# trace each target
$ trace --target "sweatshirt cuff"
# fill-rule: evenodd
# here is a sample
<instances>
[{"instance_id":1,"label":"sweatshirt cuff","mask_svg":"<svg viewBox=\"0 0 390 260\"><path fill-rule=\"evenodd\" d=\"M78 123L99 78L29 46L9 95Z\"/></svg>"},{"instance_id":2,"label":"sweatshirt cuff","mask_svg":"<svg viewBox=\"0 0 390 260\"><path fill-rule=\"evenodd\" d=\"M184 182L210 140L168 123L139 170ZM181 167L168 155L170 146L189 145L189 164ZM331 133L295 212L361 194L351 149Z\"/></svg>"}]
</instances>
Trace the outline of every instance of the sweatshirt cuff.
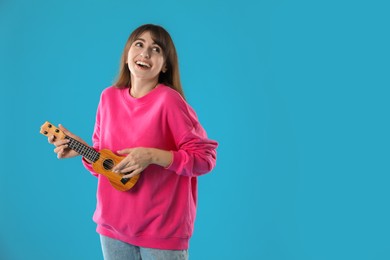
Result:
<instances>
[{"instance_id":1,"label":"sweatshirt cuff","mask_svg":"<svg viewBox=\"0 0 390 260\"><path fill-rule=\"evenodd\" d=\"M82 157L82 162L84 166L87 170L91 172L91 174L97 177L98 175L99 174L95 173L92 167L92 164L88 163L85 159L86 158Z\"/></svg>"},{"instance_id":2,"label":"sweatshirt cuff","mask_svg":"<svg viewBox=\"0 0 390 260\"><path fill-rule=\"evenodd\" d=\"M166 169L178 173L179 170L181 165L182 158L182 154L180 152L176 151L170 151L172 154L172 160L171 164L164 168Z\"/></svg>"}]
</instances>

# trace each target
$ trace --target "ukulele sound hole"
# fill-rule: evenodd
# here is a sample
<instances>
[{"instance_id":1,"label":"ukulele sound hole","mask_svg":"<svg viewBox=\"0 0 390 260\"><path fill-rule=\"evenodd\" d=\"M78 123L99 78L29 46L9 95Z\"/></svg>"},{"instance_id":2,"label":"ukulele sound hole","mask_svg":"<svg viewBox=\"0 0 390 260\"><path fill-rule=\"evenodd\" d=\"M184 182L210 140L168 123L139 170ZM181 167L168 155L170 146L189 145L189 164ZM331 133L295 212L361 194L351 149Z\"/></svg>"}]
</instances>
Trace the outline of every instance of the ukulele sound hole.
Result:
<instances>
[{"instance_id":1,"label":"ukulele sound hole","mask_svg":"<svg viewBox=\"0 0 390 260\"><path fill-rule=\"evenodd\" d=\"M106 159L105 161L104 159L103 166L105 170L109 170L113 168L114 164L113 160L111 159Z\"/></svg>"}]
</instances>

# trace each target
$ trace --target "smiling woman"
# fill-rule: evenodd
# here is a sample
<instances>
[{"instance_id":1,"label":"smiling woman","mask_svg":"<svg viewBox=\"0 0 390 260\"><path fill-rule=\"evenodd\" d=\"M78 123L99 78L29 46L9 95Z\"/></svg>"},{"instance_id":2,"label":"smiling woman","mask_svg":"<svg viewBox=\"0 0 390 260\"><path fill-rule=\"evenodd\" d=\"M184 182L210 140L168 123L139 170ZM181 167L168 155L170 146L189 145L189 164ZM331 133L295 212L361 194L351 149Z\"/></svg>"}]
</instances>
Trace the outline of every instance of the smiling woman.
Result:
<instances>
[{"instance_id":1,"label":"smiling woman","mask_svg":"<svg viewBox=\"0 0 390 260\"><path fill-rule=\"evenodd\" d=\"M97 111L93 140L93 148L99 151L103 149L114 151L123 158L112 168L112 172L119 175L124 179L140 176L134 187L127 191L119 191L112 187L109 180L95 171L89 159L83 158L83 165L98 178L97 205L93 219L97 224L97 231L100 235L103 254L106 260L119 259L188 259L189 240L192 235L196 213L197 197L197 177L211 171L215 167L217 142L208 138L193 109L185 100L179 76L178 61L175 47L169 34L162 27L154 25L144 25L135 30L130 36L123 51L118 78L115 84L103 91ZM49 135L49 141L55 145L58 158L67 158L79 155L76 151L70 149L69 139L58 140ZM64 134L84 144L83 140L60 126Z\"/></svg>"},{"instance_id":2,"label":"smiling woman","mask_svg":"<svg viewBox=\"0 0 390 260\"><path fill-rule=\"evenodd\" d=\"M131 82L139 75L140 79L147 77L158 76L156 82L150 82L148 88L149 90L156 86L157 83L162 83L176 90L185 99L180 79L178 60L176 49L172 40L168 32L163 27L148 24L138 28L132 33L128 39L123 52L120 65L120 69L117 81L113 84L117 87L122 88L131 86L132 91L138 90L137 84L134 85L135 82ZM141 97L144 93L140 93Z\"/></svg>"},{"instance_id":3,"label":"smiling woman","mask_svg":"<svg viewBox=\"0 0 390 260\"><path fill-rule=\"evenodd\" d=\"M147 32L142 33L130 47L128 53L127 63L130 71L135 77L131 77L131 88L130 92L133 97L142 97L158 84L158 75L161 73L165 73L167 69L166 70L165 60L160 47L154 41L151 36L150 32L146 31Z\"/></svg>"}]
</instances>

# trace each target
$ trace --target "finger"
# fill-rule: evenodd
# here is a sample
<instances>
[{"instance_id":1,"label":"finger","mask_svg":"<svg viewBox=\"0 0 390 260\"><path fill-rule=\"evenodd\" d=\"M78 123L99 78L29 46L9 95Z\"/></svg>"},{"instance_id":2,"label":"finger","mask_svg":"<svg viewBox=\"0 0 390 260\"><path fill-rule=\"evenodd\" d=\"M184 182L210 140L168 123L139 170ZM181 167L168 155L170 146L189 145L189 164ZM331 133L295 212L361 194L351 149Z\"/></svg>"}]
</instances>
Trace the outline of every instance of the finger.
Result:
<instances>
[{"instance_id":1,"label":"finger","mask_svg":"<svg viewBox=\"0 0 390 260\"><path fill-rule=\"evenodd\" d=\"M58 147L59 146L66 145L70 142L69 141L68 139L61 139L63 140L59 140L55 142L53 142L54 145Z\"/></svg>"},{"instance_id":2,"label":"finger","mask_svg":"<svg viewBox=\"0 0 390 260\"><path fill-rule=\"evenodd\" d=\"M142 171L141 169L137 169L130 173L122 176L122 178L130 178L135 176L141 173Z\"/></svg>"},{"instance_id":3,"label":"finger","mask_svg":"<svg viewBox=\"0 0 390 260\"><path fill-rule=\"evenodd\" d=\"M64 157L65 153L65 148L64 147L60 147L59 149L58 147L57 154L57 158L60 159Z\"/></svg>"},{"instance_id":4,"label":"finger","mask_svg":"<svg viewBox=\"0 0 390 260\"><path fill-rule=\"evenodd\" d=\"M118 165L113 169L113 172L120 173L126 173L130 171L135 169L137 167L134 165L132 165L129 163L126 164Z\"/></svg>"},{"instance_id":5,"label":"finger","mask_svg":"<svg viewBox=\"0 0 390 260\"><path fill-rule=\"evenodd\" d=\"M71 137L75 139L78 139L78 137L72 133L66 128L61 124L59 124L58 127L64 134Z\"/></svg>"},{"instance_id":6,"label":"finger","mask_svg":"<svg viewBox=\"0 0 390 260\"><path fill-rule=\"evenodd\" d=\"M53 143L55 138L54 135L50 135L48 138L48 141L51 145Z\"/></svg>"},{"instance_id":7,"label":"finger","mask_svg":"<svg viewBox=\"0 0 390 260\"><path fill-rule=\"evenodd\" d=\"M59 124L59 129L66 135L86 145L88 145L87 142L86 142L78 136L77 136L69 131L69 130L64 127L62 126L64 125Z\"/></svg>"},{"instance_id":8,"label":"finger","mask_svg":"<svg viewBox=\"0 0 390 260\"><path fill-rule=\"evenodd\" d=\"M58 125L58 126L60 130L66 134L66 135L71 134L71 132L61 124Z\"/></svg>"},{"instance_id":9,"label":"finger","mask_svg":"<svg viewBox=\"0 0 390 260\"><path fill-rule=\"evenodd\" d=\"M121 155L125 154L129 154L130 153L132 149L126 148L128 149L125 149L117 151L117 153Z\"/></svg>"},{"instance_id":10,"label":"finger","mask_svg":"<svg viewBox=\"0 0 390 260\"><path fill-rule=\"evenodd\" d=\"M58 154L64 154L68 146L66 145L61 145L63 146L59 146L54 149L54 152Z\"/></svg>"},{"instance_id":11,"label":"finger","mask_svg":"<svg viewBox=\"0 0 390 260\"><path fill-rule=\"evenodd\" d=\"M118 173L124 166L124 165L122 162L120 163L113 168L112 171Z\"/></svg>"},{"instance_id":12,"label":"finger","mask_svg":"<svg viewBox=\"0 0 390 260\"><path fill-rule=\"evenodd\" d=\"M124 159L115 166L112 170L113 172L117 172L121 171L124 167L129 166L130 166L130 163L126 157L125 159Z\"/></svg>"},{"instance_id":13,"label":"finger","mask_svg":"<svg viewBox=\"0 0 390 260\"><path fill-rule=\"evenodd\" d=\"M119 171L117 172L124 174L126 174L134 171L139 169L140 167L137 165L130 165L132 166L127 166L122 169Z\"/></svg>"},{"instance_id":14,"label":"finger","mask_svg":"<svg viewBox=\"0 0 390 260\"><path fill-rule=\"evenodd\" d=\"M63 151L65 149L63 148L67 148L63 146L57 146L54 150L54 152L58 154L59 153Z\"/></svg>"}]
</instances>

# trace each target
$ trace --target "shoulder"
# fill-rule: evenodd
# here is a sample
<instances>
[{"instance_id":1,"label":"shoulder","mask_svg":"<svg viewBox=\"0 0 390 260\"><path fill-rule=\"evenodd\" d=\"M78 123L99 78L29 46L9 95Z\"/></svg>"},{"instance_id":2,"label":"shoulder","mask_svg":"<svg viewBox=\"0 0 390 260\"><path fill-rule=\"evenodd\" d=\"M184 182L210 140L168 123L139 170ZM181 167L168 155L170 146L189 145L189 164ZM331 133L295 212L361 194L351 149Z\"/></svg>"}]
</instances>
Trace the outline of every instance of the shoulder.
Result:
<instances>
[{"instance_id":1,"label":"shoulder","mask_svg":"<svg viewBox=\"0 0 390 260\"><path fill-rule=\"evenodd\" d=\"M159 92L159 96L167 101L174 102L178 102L180 103L185 102L185 101L181 95L174 89L168 86L161 84L158 86Z\"/></svg>"},{"instance_id":2,"label":"shoulder","mask_svg":"<svg viewBox=\"0 0 390 260\"><path fill-rule=\"evenodd\" d=\"M175 90L169 87L164 85L160 85L161 90L160 97L163 103L162 105L167 113L168 117L171 117L176 123L179 118L184 118L189 121L193 124L196 124L198 120L196 113L187 101Z\"/></svg>"},{"instance_id":3,"label":"shoulder","mask_svg":"<svg viewBox=\"0 0 390 260\"><path fill-rule=\"evenodd\" d=\"M113 86L109 86L102 90L100 97L100 102L108 102L111 100L115 100L113 101L120 99L123 94L124 90L125 91L127 90L123 88L118 88Z\"/></svg>"},{"instance_id":4,"label":"shoulder","mask_svg":"<svg viewBox=\"0 0 390 260\"><path fill-rule=\"evenodd\" d=\"M106 96L115 95L122 92L123 90L123 88L118 88L114 86L109 86L102 90L101 95L102 96Z\"/></svg>"},{"instance_id":5,"label":"shoulder","mask_svg":"<svg viewBox=\"0 0 390 260\"><path fill-rule=\"evenodd\" d=\"M159 92L158 96L159 98L163 103L164 107L168 108L169 109L177 109L179 108L187 110L189 107L189 105L179 93L171 87L164 85L160 84L162 85L159 85Z\"/></svg>"}]
</instances>

